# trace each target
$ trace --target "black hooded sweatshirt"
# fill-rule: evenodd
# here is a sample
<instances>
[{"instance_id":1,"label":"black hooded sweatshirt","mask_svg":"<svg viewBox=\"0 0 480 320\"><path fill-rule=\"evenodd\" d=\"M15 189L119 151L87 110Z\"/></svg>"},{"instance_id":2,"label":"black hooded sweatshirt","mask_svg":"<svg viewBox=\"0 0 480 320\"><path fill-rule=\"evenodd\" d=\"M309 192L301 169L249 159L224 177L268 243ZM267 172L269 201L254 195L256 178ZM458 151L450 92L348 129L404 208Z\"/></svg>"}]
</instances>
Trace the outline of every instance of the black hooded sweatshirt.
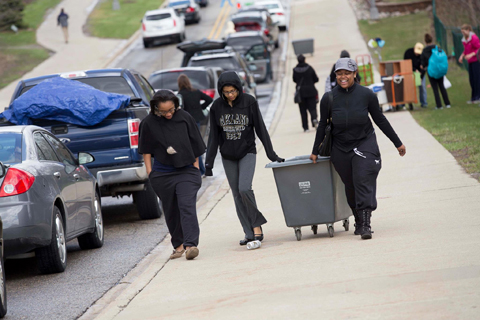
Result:
<instances>
[{"instance_id":1,"label":"black hooded sweatshirt","mask_svg":"<svg viewBox=\"0 0 480 320\"><path fill-rule=\"evenodd\" d=\"M300 96L303 98L312 98L317 96L318 92L315 87L315 83L319 81L319 79L316 74L314 70L311 66L306 63L298 63L296 67L293 70L293 80L296 84L300 86Z\"/></svg>"},{"instance_id":2,"label":"black hooded sweatshirt","mask_svg":"<svg viewBox=\"0 0 480 320\"><path fill-rule=\"evenodd\" d=\"M272 161L282 161L274 151L268 132L265 125L256 99L252 96L242 92L242 86L239 76L233 71L228 71L221 74L219 78L217 87L220 97L215 100L210 110L210 131L205 164L207 176L212 174L213 165L219 146L221 155L228 160L239 160L249 153L256 153L255 133L263 143L267 156ZM234 86L238 91L238 95L231 107L222 92L224 86Z\"/></svg>"},{"instance_id":3,"label":"black hooded sweatshirt","mask_svg":"<svg viewBox=\"0 0 480 320\"><path fill-rule=\"evenodd\" d=\"M398 148L403 144L384 115L380 112L378 99L374 93L369 89L358 84L354 83L350 88L344 89L337 85L332 91L334 100L332 108L332 146L344 152L348 152L359 146L368 136L374 132L374 128L369 117L369 113L376 124L393 143ZM328 93L325 93L321 100L320 107L321 118L318 126L312 154L318 155L318 148L322 142L325 136L325 128L327 124L328 112Z\"/></svg>"}]
</instances>

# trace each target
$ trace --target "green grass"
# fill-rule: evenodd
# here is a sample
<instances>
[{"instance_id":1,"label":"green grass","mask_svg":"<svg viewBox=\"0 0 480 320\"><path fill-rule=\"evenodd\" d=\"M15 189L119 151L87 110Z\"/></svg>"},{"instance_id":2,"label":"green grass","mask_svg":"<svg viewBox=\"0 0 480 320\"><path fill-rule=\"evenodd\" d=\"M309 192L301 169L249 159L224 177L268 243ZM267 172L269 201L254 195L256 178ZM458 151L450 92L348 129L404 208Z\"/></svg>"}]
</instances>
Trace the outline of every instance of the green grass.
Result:
<instances>
[{"instance_id":1,"label":"green grass","mask_svg":"<svg viewBox=\"0 0 480 320\"><path fill-rule=\"evenodd\" d=\"M47 9L54 8L61 0L37 0L28 4L24 10L23 22L27 29L20 29L17 34L12 31L6 32L0 32L0 89L6 86L28 72L49 57L49 51L36 44L36 30L43 21Z\"/></svg>"},{"instance_id":2,"label":"green grass","mask_svg":"<svg viewBox=\"0 0 480 320\"><path fill-rule=\"evenodd\" d=\"M471 91L468 79L468 73L459 67L455 62L451 61L447 76L452 84L451 88L447 90L452 105L452 109L434 110L435 103L432 89L427 87L427 97L429 108L423 109L416 107L412 114L415 120L435 137L445 148L451 152L468 173L480 180L480 105L469 105L465 102L470 99ZM359 27L366 41L372 38L379 37L387 42L382 52L383 61L403 59L403 55L406 49L413 47L416 42L422 42L423 34L430 31L432 22L427 13L420 13L383 19L376 23L371 24L367 21L359 21ZM371 51L372 56L378 66L378 57Z\"/></svg>"},{"instance_id":3,"label":"green grass","mask_svg":"<svg viewBox=\"0 0 480 320\"><path fill-rule=\"evenodd\" d=\"M112 38L127 39L135 33L141 26L140 21L147 10L154 10L159 8L163 1L161 0L139 0L135 1L129 0L119 0L120 6L120 10L114 11L112 7L113 0L106 0L98 5L91 14L87 23L87 27L91 35L103 38Z\"/></svg>"}]
</instances>

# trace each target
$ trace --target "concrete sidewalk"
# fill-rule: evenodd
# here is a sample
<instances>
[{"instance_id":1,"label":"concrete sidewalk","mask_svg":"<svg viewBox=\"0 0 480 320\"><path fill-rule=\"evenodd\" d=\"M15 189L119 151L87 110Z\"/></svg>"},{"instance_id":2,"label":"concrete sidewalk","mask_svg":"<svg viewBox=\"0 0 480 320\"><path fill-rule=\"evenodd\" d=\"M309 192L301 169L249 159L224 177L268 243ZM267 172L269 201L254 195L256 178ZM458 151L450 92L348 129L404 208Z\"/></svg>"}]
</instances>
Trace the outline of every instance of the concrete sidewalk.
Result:
<instances>
[{"instance_id":1,"label":"concrete sidewalk","mask_svg":"<svg viewBox=\"0 0 480 320\"><path fill-rule=\"evenodd\" d=\"M98 0L64 0L51 12L39 28L36 34L38 43L48 49L53 51L54 55L23 76L22 79L24 79L56 73L80 70L104 68L123 50L128 43L128 40L103 39L86 36L83 32L83 27L91 10ZM65 44L61 28L57 24L57 17L62 7L69 16L69 43ZM8 107L12 95L18 81L15 81L0 91L0 112L3 112L4 108Z\"/></svg>"},{"instance_id":2,"label":"concrete sidewalk","mask_svg":"<svg viewBox=\"0 0 480 320\"><path fill-rule=\"evenodd\" d=\"M452 156L426 131L415 122L407 111L388 114L389 120L407 148L407 155L401 159L393 145L379 130L377 135L383 157L383 167L378 180L378 209L372 216L373 240L363 241L351 231L347 232L337 222L335 238L329 237L325 226L319 226L319 235L314 235L304 227L302 241L296 241L293 230L286 227L272 172L263 167L269 162L263 151L259 151L254 185L258 206L270 222L264 226L265 240L260 250L249 251L237 244L243 235L226 182L209 199L200 199L199 218L201 222L200 256L192 262L182 258L168 262L171 247L168 238L135 270L87 311L81 319L283 319L394 319L409 318L432 319L472 319L478 317L480 277L480 184L464 172ZM316 70L321 80L317 88L322 91L324 80L342 50L347 49L353 56L368 52L347 0L291 0L290 40L311 37L315 38L315 55L306 59ZM298 108L293 102L293 85L291 81L291 70L297 62L290 46L287 58L287 75L283 85L281 104L271 129L274 148L281 157L310 154L315 132L303 133Z\"/></svg>"}]
</instances>

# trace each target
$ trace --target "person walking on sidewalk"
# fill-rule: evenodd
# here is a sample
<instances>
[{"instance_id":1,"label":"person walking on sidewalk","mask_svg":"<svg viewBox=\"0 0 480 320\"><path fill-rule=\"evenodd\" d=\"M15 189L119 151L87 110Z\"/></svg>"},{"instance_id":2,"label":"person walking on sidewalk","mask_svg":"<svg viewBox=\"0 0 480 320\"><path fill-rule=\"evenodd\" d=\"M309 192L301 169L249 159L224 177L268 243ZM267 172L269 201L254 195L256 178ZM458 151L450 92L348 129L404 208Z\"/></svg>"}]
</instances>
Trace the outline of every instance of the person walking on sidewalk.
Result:
<instances>
[{"instance_id":1,"label":"person walking on sidewalk","mask_svg":"<svg viewBox=\"0 0 480 320\"><path fill-rule=\"evenodd\" d=\"M252 185L256 161L256 155L255 132L262 142L268 158L272 161L284 162L284 160L275 153L260 111L257 100L251 95L243 93L241 81L236 72L228 71L221 74L218 81L218 90L220 97L215 100L210 111L210 129L206 160L206 176L213 176L212 171L218 148L220 148L224 169L233 195L237 214L246 237L240 241L240 245L245 245L249 242L255 240L262 241L264 237L262 227L267 221L257 207Z\"/></svg>"},{"instance_id":2,"label":"person walking on sidewalk","mask_svg":"<svg viewBox=\"0 0 480 320\"><path fill-rule=\"evenodd\" d=\"M472 91L471 98L467 103L480 103L480 61L478 61L478 53L480 49L480 41L476 34L472 31L472 27L466 23L461 27L461 31L463 35L462 42L464 47L464 51L459 58L459 63L463 63L462 62L465 57L468 63L469 81L471 86Z\"/></svg>"},{"instance_id":3,"label":"person walking on sidewalk","mask_svg":"<svg viewBox=\"0 0 480 320\"><path fill-rule=\"evenodd\" d=\"M376 193L376 182L381 166L381 157L375 134L374 128L369 117L369 113L375 123L393 143L401 156L405 155L406 149L386 118L380 111L378 99L372 91L356 83L355 79L358 68L354 60L347 58L342 58L337 61L335 70L338 84L331 92L324 94L321 100L320 109L321 116L310 158L315 164L318 157L318 149L325 136L325 129L329 115L329 108L331 106L332 132L332 147L330 159L344 184L347 200L355 218L355 235L361 235L362 239L372 239L371 222L371 213L377 208ZM330 106L329 94L333 95L333 104Z\"/></svg>"},{"instance_id":4,"label":"person walking on sidewalk","mask_svg":"<svg viewBox=\"0 0 480 320\"><path fill-rule=\"evenodd\" d=\"M305 62L305 57L301 54L297 56L298 63L293 70L293 81L297 86L297 90L299 90L301 101L299 104L300 113L304 132L309 132L307 110L310 114L311 122L313 128L316 128L318 124L317 112L316 107L318 96L318 92L315 87L315 83L319 81L314 69Z\"/></svg>"},{"instance_id":5,"label":"person walking on sidewalk","mask_svg":"<svg viewBox=\"0 0 480 320\"><path fill-rule=\"evenodd\" d=\"M196 122L200 131L200 124L205 118L203 111L212 103L213 99L208 95L199 90L193 88L189 79L187 75L181 74L177 80L179 89L178 94L181 94L183 101L183 109L192 115ZM205 168L202 156L199 156L199 164L200 172L202 176L205 174ZM203 100L203 103L200 102Z\"/></svg>"},{"instance_id":6,"label":"person walking on sidewalk","mask_svg":"<svg viewBox=\"0 0 480 320\"><path fill-rule=\"evenodd\" d=\"M68 22L69 16L65 13L63 8L62 8L60 13L57 18L57 25L60 26L61 26L63 32L65 43L68 43L68 37L69 39L68 30Z\"/></svg>"},{"instance_id":7,"label":"person walking on sidewalk","mask_svg":"<svg viewBox=\"0 0 480 320\"><path fill-rule=\"evenodd\" d=\"M171 90L158 90L150 102L150 114L140 123L139 132L139 145L138 150L143 156L149 180L153 189L162 202L166 222L174 249L170 259L180 258L185 251L187 261L191 260L198 256L199 228L196 209L196 203L197 193L201 186L202 181L197 158L205 152L205 145L194 119L188 112L179 108L179 100ZM154 159L152 167L152 156Z\"/></svg>"},{"instance_id":8,"label":"person walking on sidewalk","mask_svg":"<svg viewBox=\"0 0 480 320\"><path fill-rule=\"evenodd\" d=\"M441 92L446 108L451 108L450 102L447 91L444 86L444 75L440 78L435 78L431 77L428 71L429 60L432 55L432 50L437 46L433 43L433 39L431 35L427 33L424 38L425 42L427 46L423 50L421 56L421 66L423 70L427 73L434 95L436 103L436 109L443 109L442 104L440 97L439 90Z\"/></svg>"},{"instance_id":9,"label":"person walking on sidewalk","mask_svg":"<svg viewBox=\"0 0 480 320\"><path fill-rule=\"evenodd\" d=\"M426 84L425 71L421 67L421 55L423 51L424 47L423 43L417 42L414 47L406 50L404 54L404 60L412 60L412 68L414 72L420 73L421 85L417 86L417 89L419 93L419 98L422 109L427 107L427 99ZM414 104L410 103L410 110L413 110L413 105Z\"/></svg>"}]
</instances>

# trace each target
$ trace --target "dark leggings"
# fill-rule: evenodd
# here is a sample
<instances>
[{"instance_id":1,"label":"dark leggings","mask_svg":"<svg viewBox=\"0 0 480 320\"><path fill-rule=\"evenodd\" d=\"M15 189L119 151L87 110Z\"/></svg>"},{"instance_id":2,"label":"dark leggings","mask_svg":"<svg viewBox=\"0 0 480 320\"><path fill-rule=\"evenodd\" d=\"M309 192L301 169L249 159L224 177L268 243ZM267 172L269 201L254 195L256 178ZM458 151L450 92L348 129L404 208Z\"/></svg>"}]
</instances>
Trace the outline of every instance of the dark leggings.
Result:
<instances>
[{"instance_id":1,"label":"dark leggings","mask_svg":"<svg viewBox=\"0 0 480 320\"><path fill-rule=\"evenodd\" d=\"M444 86L444 77L437 79L428 76L434 95L437 109L442 107L442 102L440 98L439 92L439 88L442 95L445 105L450 105L450 101L448 95L448 94Z\"/></svg>"},{"instance_id":2,"label":"dark leggings","mask_svg":"<svg viewBox=\"0 0 480 320\"><path fill-rule=\"evenodd\" d=\"M317 113L316 106L317 102L315 97L311 97L307 98L302 98L303 102L299 104L300 111L302 122L302 126L304 130L308 130L309 129L308 124L308 122L307 109L310 114L311 121L312 125L312 128L315 128L315 123L317 120Z\"/></svg>"},{"instance_id":3,"label":"dark leggings","mask_svg":"<svg viewBox=\"0 0 480 320\"><path fill-rule=\"evenodd\" d=\"M480 61L475 61L477 62L469 63L469 79L472 91L471 99L472 101L476 101L480 100Z\"/></svg>"}]
</instances>

